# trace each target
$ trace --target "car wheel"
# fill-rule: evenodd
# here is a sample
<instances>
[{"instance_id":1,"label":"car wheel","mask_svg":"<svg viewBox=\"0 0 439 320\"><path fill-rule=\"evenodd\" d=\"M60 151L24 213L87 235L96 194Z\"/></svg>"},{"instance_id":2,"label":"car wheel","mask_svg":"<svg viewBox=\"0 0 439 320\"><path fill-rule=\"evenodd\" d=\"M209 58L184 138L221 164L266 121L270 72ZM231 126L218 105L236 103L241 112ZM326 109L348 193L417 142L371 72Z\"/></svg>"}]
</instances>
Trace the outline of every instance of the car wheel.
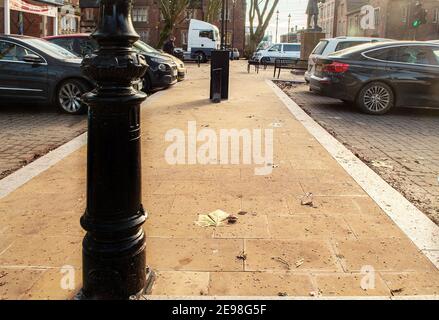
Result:
<instances>
[{"instance_id":1,"label":"car wheel","mask_svg":"<svg viewBox=\"0 0 439 320\"><path fill-rule=\"evenodd\" d=\"M205 54L204 53L200 51L201 52L196 52L195 55L196 60L198 61L199 58L200 60L200 62L205 63L207 62L207 58Z\"/></svg>"},{"instance_id":2,"label":"car wheel","mask_svg":"<svg viewBox=\"0 0 439 320\"><path fill-rule=\"evenodd\" d=\"M70 79L61 83L58 88L56 94L56 103L60 110L66 113L71 114L81 114L85 113L87 109L87 105L82 102L82 95L88 91L87 84L83 81L75 79Z\"/></svg>"},{"instance_id":3,"label":"car wheel","mask_svg":"<svg viewBox=\"0 0 439 320\"><path fill-rule=\"evenodd\" d=\"M380 82L372 82L363 87L358 95L357 100L357 105L360 109L362 111L369 114L380 115L387 113L394 105L394 95L393 91L390 86L384 83Z\"/></svg>"}]
</instances>

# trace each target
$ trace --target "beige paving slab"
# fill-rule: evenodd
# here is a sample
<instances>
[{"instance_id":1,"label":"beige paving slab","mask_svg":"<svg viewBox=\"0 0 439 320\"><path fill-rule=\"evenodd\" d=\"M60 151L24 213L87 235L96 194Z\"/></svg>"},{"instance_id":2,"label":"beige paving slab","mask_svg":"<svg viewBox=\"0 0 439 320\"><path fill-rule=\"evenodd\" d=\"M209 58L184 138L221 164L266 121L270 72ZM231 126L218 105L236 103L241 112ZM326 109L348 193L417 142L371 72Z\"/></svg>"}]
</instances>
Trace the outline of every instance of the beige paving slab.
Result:
<instances>
[{"instance_id":1,"label":"beige paving slab","mask_svg":"<svg viewBox=\"0 0 439 320\"><path fill-rule=\"evenodd\" d=\"M278 296L308 296L314 289L309 275L301 275L285 272L210 272L209 295L230 296L269 296L273 297Z\"/></svg>"},{"instance_id":2,"label":"beige paving slab","mask_svg":"<svg viewBox=\"0 0 439 320\"><path fill-rule=\"evenodd\" d=\"M72 268L68 265L63 268L56 268L45 270L35 283L23 293L20 299L33 300L72 300L82 287L82 269L78 268Z\"/></svg>"},{"instance_id":3,"label":"beige paving slab","mask_svg":"<svg viewBox=\"0 0 439 320\"><path fill-rule=\"evenodd\" d=\"M205 239L201 241L199 239L161 238L148 238L147 243L147 263L154 269L162 271L182 270L189 271L243 271L243 262L236 258L243 250L243 241L236 239Z\"/></svg>"},{"instance_id":4,"label":"beige paving slab","mask_svg":"<svg viewBox=\"0 0 439 320\"><path fill-rule=\"evenodd\" d=\"M355 240L337 241L335 245L344 267L347 272L358 272L365 266L370 266L377 271L396 271L400 272L421 270L426 271L432 271L437 270L431 262L415 248L409 240L405 239L387 239L367 239Z\"/></svg>"},{"instance_id":5,"label":"beige paving slab","mask_svg":"<svg viewBox=\"0 0 439 320\"><path fill-rule=\"evenodd\" d=\"M45 270L18 269L20 268L13 269L0 267L0 300L18 300L26 290L27 290L40 278L44 271Z\"/></svg>"},{"instance_id":6,"label":"beige paving slab","mask_svg":"<svg viewBox=\"0 0 439 320\"><path fill-rule=\"evenodd\" d=\"M30 236L16 236L14 241L11 246L0 255L0 266L29 266L52 267L60 267L66 265L71 265L77 267L81 266L81 249L82 237L65 236L61 235L57 236L47 236L38 234Z\"/></svg>"},{"instance_id":7,"label":"beige paving slab","mask_svg":"<svg viewBox=\"0 0 439 320\"><path fill-rule=\"evenodd\" d=\"M275 240L245 240L245 251L247 259L245 261L245 271L282 271L289 270L298 272L307 271L307 272L316 270L325 271L339 271L340 267L338 266L336 258L332 251L329 243L325 241L299 240Z\"/></svg>"},{"instance_id":8,"label":"beige paving slab","mask_svg":"<svg viewBox=\"0 0 439 320\"><path fill-rule=\"evenodd\" d=\"M419 295L439 295L439 275L435 272L424 272L419 272L397 273L386 273L382 272L380 277L382 277L394 296Z\"/></svg>"},{"instance_id":9,"label":"beige paving slab","mask_svg":"<svg viewBox=\"0 0 439 320\"><path fill-rule=\"evenodd\" d=\"M208 294L209 286L210 273L208 272L175 271L161 271L156 274L156 280L153 285L151 293L152 295L173 296L200 296Z\"/></svg>"},{"instance_id":10,"label":"beige paving slab","mask_svg":"<svg viewBox=\"0 0 439 320\"><path fill-rule=\"evenodd\" d=\"M307 214L305 215L292 215L288 216L278 215L279 216L272 215L268 217L268 228L272 238L283 239L299 239L303 240L328 239L355 239L355 236L345 219L340 217L328 216L313 214Z\"/></svg>"},{"instance_id":11,"label":"beige paving slab","mask_svg":"<svg viewBox=\"0 0 439 320\"><path fill-rule=\"evenodd\" d=\"M372 278L367 274L352 274L339 273L335 274L316 274L315 277L319 293L323 296L390 296L390 291L382 279L379 274L374 274Z\"/></svg>"}]
</instances>

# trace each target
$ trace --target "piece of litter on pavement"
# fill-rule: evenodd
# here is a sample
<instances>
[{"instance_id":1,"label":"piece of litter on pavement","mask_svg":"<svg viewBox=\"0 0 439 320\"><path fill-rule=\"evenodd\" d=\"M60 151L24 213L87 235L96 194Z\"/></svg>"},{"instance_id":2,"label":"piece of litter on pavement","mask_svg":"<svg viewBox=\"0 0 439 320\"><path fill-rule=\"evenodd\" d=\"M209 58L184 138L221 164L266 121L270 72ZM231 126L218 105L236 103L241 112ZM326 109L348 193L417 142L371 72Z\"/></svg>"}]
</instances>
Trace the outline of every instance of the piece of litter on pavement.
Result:
<instances>
[{"instance_id":1,"label":"piece of litter on pavement","mask_svg":"<svg viewBox=\"0 0 439 320\"><path fill-rule=\"evenodd\" d=\"M276 261L281 263L287 267L287 269L290 269L290 265L289 262L288 262L282 258L280 257L272 257L272 260Z\"/></svg>"},{"instance_id":2,"label":"piece of litter on pavement","mask_svg":"<svg viewBox=\"0 0 439 320\"><path fill-rule=\"evenodd\" d=\"M239 260L243 260L244 262L247 258L247 256L243 251L238 255L235 257Z\"/></svg>"},{"instance_id":3,"label":"piece of litter on pavement","mask_svg":"<svg viewBox=\"0 0 439 320\"><path fill-rule=\"evenodd\" d=\"M227 218L228 223L231 224L235 224L237 222L238 218L235 216L231 215L230 214Z\"/></svg>"},{"instance_id":4,"label":"piece of litter on pavement","mask_svg":"<svg viewBox=\"0 0 439 320\"><path fill-rule=\"evenodd\" d=\"M245 211L240 211L236 214L241 215L245 215L248 213Z\"/></svg>"},{"instance_id":5,"label":"piece of litter on pavement","mask_svg":"<svg viewBox=\"0 0 439 320\"><path fill-rule=\"evenodd\" d=\"M379 168L386 168L391 169L395 168L393 166L389 164L384 161L380 160L372 160L371 163L372 166Z\"/></svg>"},{"instance_id":6,"label":"piece of litter on pavement","mask_svg":"<svg viewBox=\"0 0 439 320\"><path fill-rule=\"evenodd\" d=\"M296 269L297 268L298 268L306 261L302 258L298 260L295 262Z\"/></svg>"},{"instance_id":7,"label":"piece of litter on pavement","mask_svg":"<svg viewBox=\"0 0 439 320\"><path fill-rule=\"evenodd\" d=\"M313 201L313 194L311 193L306 193L303 197L302 196L301 205L306 206L312 206L310 207L314 206Z\"/></svg>"},{"instance_id":8,"label":"piece of litter on pavement","mask_svg":"<svg viewBox=\"0 0 439 320\"><path fill-rule=\"evenodd\" d=\"M208 214L202 214L198 215L198 220L194 223L202 227L217 226L221 225L223 221L225 221L230 215L227 213L223 211L218 209Z\"/></svg>"}]
</instances>

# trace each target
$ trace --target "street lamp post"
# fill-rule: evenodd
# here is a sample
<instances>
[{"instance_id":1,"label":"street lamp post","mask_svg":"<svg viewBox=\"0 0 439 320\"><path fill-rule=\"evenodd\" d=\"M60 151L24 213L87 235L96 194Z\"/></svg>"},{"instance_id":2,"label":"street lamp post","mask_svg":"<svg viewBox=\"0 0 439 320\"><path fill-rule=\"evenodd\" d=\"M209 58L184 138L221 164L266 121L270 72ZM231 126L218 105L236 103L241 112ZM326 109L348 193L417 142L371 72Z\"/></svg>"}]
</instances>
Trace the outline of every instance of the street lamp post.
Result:
<instances>
[{"instance_id":1,"label":"street lamp post","mask_svg":"<svg viewBox=\"0 0 439 320\"><path fill-rule=\"evenodd\" d=\"M88 128L87 182L87 208L81 219L81 225L87 232L83 241L83 287L79 298L86 299L128 299L143 292L148 283L146 272L145 249L145 236L142 225L147 218L141 202L140 108L140 104L146 99L146 95L135 90L132 85L133 81L143 76L148 66L144 58L133 51L131 45L140 38L133 27L130 17L133 0L100 0L98 27L91 37L99 43L99 49L95 54L85 57L82 64L83 73L96 81L97 85L95 90L85 95L83 100L89 105Z\"/></svg>"},{"instance_id":2,"label":"street lamp post","mask_svg":"<svg viewBox=\"0 0 439 320\"><path fill-rule=\"evenodd\" d=\"M276 15L277 13L276 22L276 32L275 41L277 44L278 38L278 33L279 17L279 10L277 10Z\"/></svg>"},{"instance_id":3,"label":"street lamp post","mask_svg":"<svg viewBox=\"0 0 439 320\"><path fill-rule=\"evenodd\" d=\"M236 47L235 46L235 16L236 0L232 0L232 48Z\"/></svg>"},{"instance_id":4,"label":"street lamp post","mask_svg":"<svg viewBox=\"0 0 439 320\"><path fill-rule=\"evenodd\" d=\"M291 18L291 14L289 14L288 17L288 27L287 38L287 42L290 43L290 31L291 33L290 28Z\"/></svg>"}]
</instances>

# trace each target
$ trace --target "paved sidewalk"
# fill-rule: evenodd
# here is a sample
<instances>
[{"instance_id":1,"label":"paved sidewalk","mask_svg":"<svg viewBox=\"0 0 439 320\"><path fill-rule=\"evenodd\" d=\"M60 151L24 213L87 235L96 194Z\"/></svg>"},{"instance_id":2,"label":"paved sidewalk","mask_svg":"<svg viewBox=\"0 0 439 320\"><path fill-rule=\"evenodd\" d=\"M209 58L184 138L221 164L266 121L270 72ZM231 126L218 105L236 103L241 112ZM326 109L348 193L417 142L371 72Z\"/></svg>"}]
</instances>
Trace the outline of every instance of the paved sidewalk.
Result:
<instances>
[{"instance_id":1,"label":"paved sidewalk","mask_svg":"<svg viewBox=\"0 0 439 320\"><path fill-rule=\"evenodd\" d=\"M1 179L43 155L76 137L86 131L87 121L85 115L72 115L64 114L56 110L54 106L22 105L0 105L0 179Z\"/></svg>"},{"instance_id":2,"label":"paved sidewalk","mask_svg":"<svg viewBox=\"0 0 439 320\"><path fill-rule=\"evenodd\" d=\"M213 296L378 296L439 294L439 272L374 202L289 112L265 81L269 73L247 74L245 62L232 63L230 101L212 105L208 100L208 66L190 66L188 79L145 105L142 111L143 200L150 215L145 226L147 237L147 262L158 274L153 288L153 295L194 296L206 295ZM83 234L78 222L85 206L85 148L82 148L0 201L0 298L36 299L40 298L61 299L70 298L81 287L81 242ZM266 176L254 176L254 165L168 165L163 157L169 144L164 138L167 131L175 128L187 132L188 121L196 121L198 130L209 127L217 132L221 129L274 129L274 155L273 174ZM194 224L198 214L208 212L218 209L234 214L245 211L235 224L214 228L203 228ZM72 265L75 269L75 288L69 291L61 288L69 269ZM300 205L305 192L313 192L315 208ZM374 278L374 286L364 291L365 271L373 271L365 280Z\"/></svg>"},{"instance_id":3,"label":"paved sidewalk","mask_svg":"<svg viewBox=\"0 0 439 320\"><path fill-rule=\"evenodd\" d=\"M287 94L320 124L366 163L385 180L400 192L437 224L439 224L439 183L438 179L439 171L439 109L397 108L387 115L378 117L361 113L355 107L345 104L339 100L321 96L311 93L306 85L288 86L283 89Z\"/></svg>"}]
</instances>

